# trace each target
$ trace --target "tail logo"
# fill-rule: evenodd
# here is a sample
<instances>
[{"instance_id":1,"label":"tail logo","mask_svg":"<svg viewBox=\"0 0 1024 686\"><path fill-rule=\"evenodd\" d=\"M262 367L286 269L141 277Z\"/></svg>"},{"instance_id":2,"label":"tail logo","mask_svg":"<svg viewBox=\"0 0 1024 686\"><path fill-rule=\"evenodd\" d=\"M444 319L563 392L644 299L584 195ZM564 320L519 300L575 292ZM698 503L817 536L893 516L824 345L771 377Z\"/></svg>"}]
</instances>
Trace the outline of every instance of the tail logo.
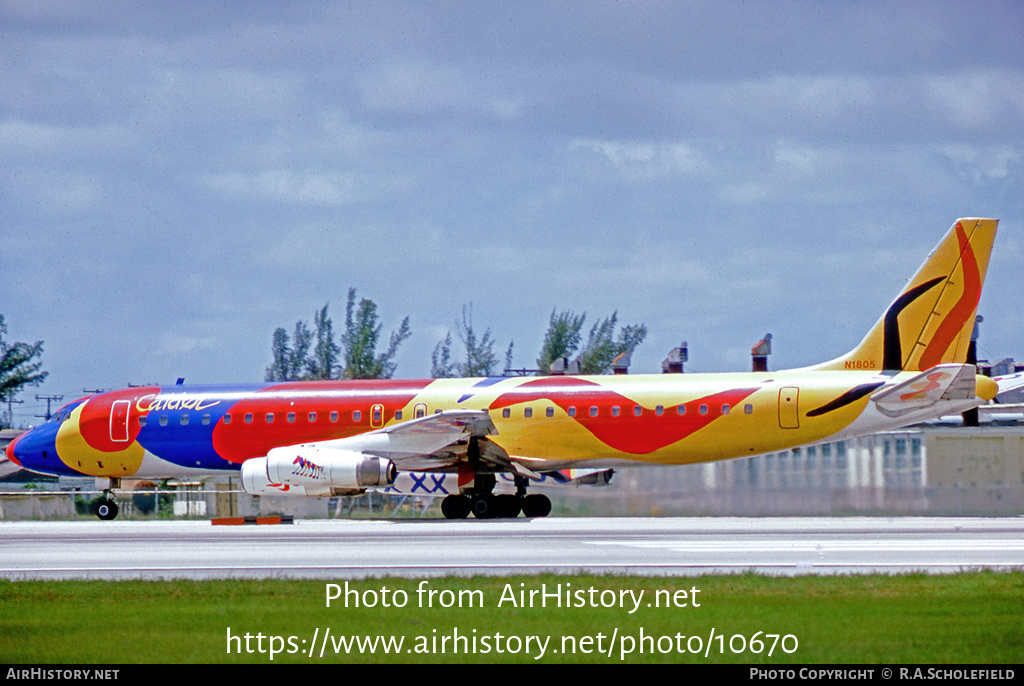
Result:
<instances>
[{"instance_id":1,"label":"tail logo","mask_svg":"<svg viewBox=\"0 0 1024 686\"><path fill-rule=\"evenodd\" d=\"M928 369L942 362L945 353L961 333L977 306L981 295L981 283L980 272L975 254L967 236L959 221L955 228L960 249L964 283L961 297L951 309L935 333L921 357L920 369Z\"/></svg>"}]
</instances>

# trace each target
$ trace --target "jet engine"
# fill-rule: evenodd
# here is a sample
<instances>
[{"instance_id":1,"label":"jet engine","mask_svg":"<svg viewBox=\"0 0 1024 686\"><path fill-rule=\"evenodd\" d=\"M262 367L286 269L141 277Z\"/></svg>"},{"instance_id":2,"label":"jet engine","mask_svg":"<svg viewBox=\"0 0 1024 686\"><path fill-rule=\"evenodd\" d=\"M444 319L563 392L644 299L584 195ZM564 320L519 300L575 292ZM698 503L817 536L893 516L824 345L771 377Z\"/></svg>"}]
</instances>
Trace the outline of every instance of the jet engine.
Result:
<instances>
[{"instance_id":1,"label":"jet engine","mask_svg":"<svg viewBox=\"0 0 1024 686\"><path fill-rule=\"evenodd\" d=\"M376 486L385 487L393 483L398 473L392 461L358 452L313 446L293 446L273 449L269 452L267 457L247 460L242 466L242 477L243 487L246 492L257 495L302 495L318 497L362 492L365 488Z\"/></svg>"}]
</instances>

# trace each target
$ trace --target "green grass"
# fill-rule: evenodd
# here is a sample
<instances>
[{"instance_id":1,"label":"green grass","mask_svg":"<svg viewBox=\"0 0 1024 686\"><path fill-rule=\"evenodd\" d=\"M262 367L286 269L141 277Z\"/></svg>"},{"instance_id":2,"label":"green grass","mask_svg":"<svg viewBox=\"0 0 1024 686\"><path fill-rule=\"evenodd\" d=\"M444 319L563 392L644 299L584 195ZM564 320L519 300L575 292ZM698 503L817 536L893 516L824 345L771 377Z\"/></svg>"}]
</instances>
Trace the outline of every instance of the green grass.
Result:
<instances>
[{"instance_id":1,"label":"green grass","mask_svg":"<svg viewBox=\"0 0 1024 686\"><path fill-rule=\"evenodd\" d=\"M566 662L913 663L962 663L1017 664L1024 661L1024 573L776 578L751 575L659 578L606 576L530 576L427 579L425 588L449 592L446 600L463 591L480 591L476 607L439 607L437 594L433 607L420 607L416 590L421 580L372 579L349 582L350 589L378 592L378 607L346 607L340 598L326 608L326 584L345 581L268 580L88 582L0 582L0 663L123 663L270 662L271 636L280 637L273 662L535 662L537 643L511 654L517 643L500 643L494 635L550 637L542 662ZM564 590L645 591L640 608L631 615L626 607L520 607L498 602L507 583L513 591L549 589L561 584ZM319 643L328 627L331 635L403 636L405 643L400 654L335 654L329 646L320 659ZM697 607L647 607L657 591L689 590L698 587ZM381 588L406 591L407 607L380 607ZM795 652L783 652L781 642L769 657L770 638L766 634L792 635L797 643ZM623 636L638 640L641 634L654 638L623 657ZM766 644L760 654L738 649L758 632ZM441 639L457 630L467 640L454 655L451 637L440 655ZM677 652L678 647L705 648L714 629L710 655ZM577 653L562 652L563 637L575 637ZM319 638L313 659L307 655L316 630ZM239 639L228 654L228 628ZM475 637L479 654L465 654ZM483 653L485 637L492 649ZM251 635L247 653L244 635ZM579 643L588 635L592 644Z\"/></svg>"}]
</instances>

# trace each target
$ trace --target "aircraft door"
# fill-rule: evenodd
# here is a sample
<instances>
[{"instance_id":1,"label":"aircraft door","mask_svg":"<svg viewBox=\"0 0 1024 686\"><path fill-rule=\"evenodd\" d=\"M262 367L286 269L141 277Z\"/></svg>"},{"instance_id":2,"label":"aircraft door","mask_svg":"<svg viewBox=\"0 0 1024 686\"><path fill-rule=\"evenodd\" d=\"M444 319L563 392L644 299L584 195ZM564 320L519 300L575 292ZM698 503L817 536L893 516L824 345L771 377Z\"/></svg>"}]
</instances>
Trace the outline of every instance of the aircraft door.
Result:
<instances>
[{"instance_id":1,"label":"aircraft door","mask_svg":"<svg viewBox=\"0 0 1024 686\"><path fill-rule=\"evenodd\" d=\"M798 403L799 391L799 387L783 387L779 393L778 410L780 427L784 429L794 429L799 428Z\"/></svg>"},{"instance_id":2,"label":"aircraft door","mask_svg":"<svg viewBox=\"0 0 1024 686\"><path fill-rule=\"evenodd\" d=\"M128 422L129 412L131 405L131 401L127 400L117 400L112 405L110 419L110 438L112 442L127 442L129 439Z\"/></svg>"},{"instance_id":3,"label":"aircraft door","mask_svg":"<svg viewBox=\"0 0 1024 686\"><path fill-rule=\"evenodd\" d=\"M384 423L384 408L382 404L374 404L371 408L371 428L381 428Z\"/></svg>"}]
</instances>

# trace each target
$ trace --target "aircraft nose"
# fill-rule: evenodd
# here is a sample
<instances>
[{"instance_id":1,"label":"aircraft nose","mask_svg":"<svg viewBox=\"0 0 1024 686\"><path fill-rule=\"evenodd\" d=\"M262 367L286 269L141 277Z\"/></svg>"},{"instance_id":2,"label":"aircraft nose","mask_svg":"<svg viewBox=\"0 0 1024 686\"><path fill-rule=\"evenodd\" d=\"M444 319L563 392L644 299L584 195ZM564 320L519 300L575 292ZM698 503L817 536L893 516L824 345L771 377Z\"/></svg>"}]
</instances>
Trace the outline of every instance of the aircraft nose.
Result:
<instances>
[{"instance_id":1,"label":"aircraft nose","mask_svg":"<svg viewBox=\"0 0 1024 686\"><path fill-rule=\"evenodd\" d=\"M47 423L23 433L8 445L5 452L10 460L23 468L33 470L46 467L52 463L57 454L55 445L56 427Z\"/></svg>"},{"instance_id":2,"label":"aircraft nose","mask_svg":"<svg viewBox=\"0 0 1024 686\"><path fill-rule=\"evenodd\" d=\"M12 462L20 467L22 466L20 462L17 458L15 454L15 445L20 439L24 434L15 437L5 448L5 453L8 459Z\"/></svg>"}]
</instances>

